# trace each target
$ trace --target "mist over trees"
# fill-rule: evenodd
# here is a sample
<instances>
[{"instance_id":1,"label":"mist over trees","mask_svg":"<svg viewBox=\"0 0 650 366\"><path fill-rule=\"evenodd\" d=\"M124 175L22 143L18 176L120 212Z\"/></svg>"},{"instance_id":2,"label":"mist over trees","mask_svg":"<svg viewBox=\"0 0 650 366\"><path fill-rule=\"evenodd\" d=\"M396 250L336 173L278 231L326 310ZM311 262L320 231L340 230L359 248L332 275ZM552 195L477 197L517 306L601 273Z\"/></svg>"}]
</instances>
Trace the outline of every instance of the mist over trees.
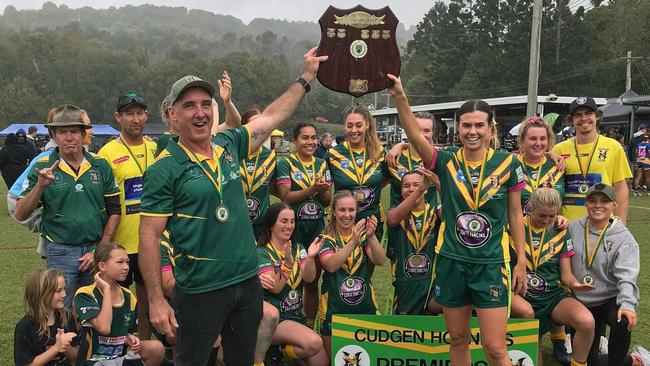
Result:
<instances>
[{"instance_id":1,"label":"mist over trees","mask_svg":"<svg viewBox=\"0 0 650 366\"><path fill-rule=\"evenodd\" d=\"M146 98L150 107L150 121L160 121L157 107L175 80L186 74L193 74L213 82L227 69L233 78L235 104L243 111L253 105L265 106L281 93L300 74L303 52L319 43L320 30L317 22L291 22L256 18L248 25L233 17L204 11L147 5L97 10L88 7L73 9L48 2L39 10L18 10L8 5L0 19L0 127L16 121L43 121L49 108L65 103L73 103L87 109L95 122L111 122L117 97L123 91L136 90ZM436 1L416 29L405 30L401 24L397 34L403 55L402 77L412 104L441 102L476 97L492 97L526 94L532 1L506 0L452 0L446 3ZM625 54L629 49L636 58L633 67L633 87L639 94L650 93L647 80L650 76L650 0L595 1L585 7L575 7L577 0L544 0L540 85L539 94L617 96L625 90ZM349 96L315 85L294 117L295 122L320 116L338 123L343 108L355 101ZM387 97L380 93L377 104L372 94L359 99L357 103L385 107Z\"/></svg>"}]
</instances>

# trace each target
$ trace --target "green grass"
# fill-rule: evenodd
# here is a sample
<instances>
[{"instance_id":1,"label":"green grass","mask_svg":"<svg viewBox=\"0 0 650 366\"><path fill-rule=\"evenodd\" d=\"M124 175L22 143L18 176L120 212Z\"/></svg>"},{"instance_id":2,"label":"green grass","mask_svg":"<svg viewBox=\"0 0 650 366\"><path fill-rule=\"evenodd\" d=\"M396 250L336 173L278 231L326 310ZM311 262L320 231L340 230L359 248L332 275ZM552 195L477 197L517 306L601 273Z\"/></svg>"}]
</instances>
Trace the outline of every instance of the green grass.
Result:
<instances>
[{"instance_id":1,"label":"green grass","mask_svg":"<svg viewBox=\"0 0 650 366\"><path fill-rule=\"evenodd\" d=\"M22 297L24 284L27 274L46 264L36 253L37 235L29 232L22 226L18 224L7 214L6 203L6 189L4 183L0 183L0 272L2 280L0 284L0 365L13 365L13 330L16 323L23 315L22 304ZM645 247L650 237L650 197L630 197L630 205L643 208L630 208L628 225L641 247L641 265L650 264L650 252ZM633 333L632 344L650 346L650 323L645 319L645 315L650 313L650 302L642 297L638 310L639 324ZM390 288L390 275L388 266L377 267L373 279L373 283L377 291L380 310L383 314L388 313L389 307L387 296ZM643 269L638 281L642 296L646 295L650 286L650 282ZM555 365L549 351L549 343L546 338L543 343L546 347L544 353L545 365ZM381 195L385 208L388 203L388 191L386 188Z\"/></svg>"}]
</instances>

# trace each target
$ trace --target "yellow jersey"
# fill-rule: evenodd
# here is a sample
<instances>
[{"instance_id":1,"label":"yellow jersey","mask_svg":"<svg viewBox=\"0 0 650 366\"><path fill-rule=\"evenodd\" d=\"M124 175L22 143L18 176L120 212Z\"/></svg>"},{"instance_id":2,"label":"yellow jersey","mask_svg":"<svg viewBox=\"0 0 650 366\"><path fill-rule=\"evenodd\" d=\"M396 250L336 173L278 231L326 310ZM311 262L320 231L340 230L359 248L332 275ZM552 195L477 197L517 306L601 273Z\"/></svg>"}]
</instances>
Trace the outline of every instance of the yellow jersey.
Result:
<instances>
[{"instance_id":1,"label":"yellow jersey","mask_svg":"<svg viewBox=\"0 0 650 366\"><path fill-rule=\"evenodd\" d=\"M571 221L579 219L587 214L585 207L585 193L588 188L598 183L603 183L609 185L631 178L632 174L624 151L620 143L615 140L599 134L597 140L588 144L576 144L574 138L562 142L553 147L552 152L563 157L566 163L565 180L565 194L562 207L562 215L566 217Z\"/></svg>"},{"instance_id":2,"label":"yellow jersey","mask_svg":"<svg viewBox=\"0 0 650 366\"><path fill-rule=\"evenodd\" d=\"M143 144L136 146L127 146L124 140L120 137L108 143L99 150L98 154L108 161L112 169L120 190L121 219L113 241L125 247L129 254L137 253L139 241L140 204L143 188L143 174L147 167L151 166L155 159L156 143L146 138Z\"/></svg>"}]
</instances>

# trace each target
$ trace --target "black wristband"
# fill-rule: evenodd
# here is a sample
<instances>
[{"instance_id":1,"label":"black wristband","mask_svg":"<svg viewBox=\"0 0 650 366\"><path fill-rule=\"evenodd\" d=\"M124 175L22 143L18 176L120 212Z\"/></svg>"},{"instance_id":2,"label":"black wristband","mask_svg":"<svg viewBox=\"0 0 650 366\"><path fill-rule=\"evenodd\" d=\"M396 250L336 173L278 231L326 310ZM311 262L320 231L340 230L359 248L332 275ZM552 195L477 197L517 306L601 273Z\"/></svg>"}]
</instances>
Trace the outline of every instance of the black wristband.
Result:
<instances>
[{"instance_id":1,"label":"black wristband","mask_svg":"<svg viewBox=\"0 0 650 366\"><path fill-rule=\"evenodd\" d=\"M299 77L293 82L296 82L303 86L303 89L304 87L306 93L309 93L311 89L311 87L308 81L301 77Z\"/></svg>"}]
</instances>

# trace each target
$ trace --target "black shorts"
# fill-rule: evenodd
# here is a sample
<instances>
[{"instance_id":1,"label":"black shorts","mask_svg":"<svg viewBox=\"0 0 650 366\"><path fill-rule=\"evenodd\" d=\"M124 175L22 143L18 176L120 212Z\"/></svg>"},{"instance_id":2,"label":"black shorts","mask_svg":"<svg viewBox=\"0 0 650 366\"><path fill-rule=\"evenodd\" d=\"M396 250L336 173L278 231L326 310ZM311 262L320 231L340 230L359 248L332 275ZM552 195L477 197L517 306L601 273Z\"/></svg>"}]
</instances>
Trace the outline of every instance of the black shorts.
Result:
<instances>
[{"instance_id":1,"label":"black shorts","mask_svg":"<svg viewBox=\"0 0 650 366\"><path fill-rule=\"evenodd\" d=\"M125 280L119 282L120 286L128 288L134 283L141 285L145 285L138 265L138 253L133 253L128 255L129 261L129 271Z\"/></svg>"}]
</instances>

